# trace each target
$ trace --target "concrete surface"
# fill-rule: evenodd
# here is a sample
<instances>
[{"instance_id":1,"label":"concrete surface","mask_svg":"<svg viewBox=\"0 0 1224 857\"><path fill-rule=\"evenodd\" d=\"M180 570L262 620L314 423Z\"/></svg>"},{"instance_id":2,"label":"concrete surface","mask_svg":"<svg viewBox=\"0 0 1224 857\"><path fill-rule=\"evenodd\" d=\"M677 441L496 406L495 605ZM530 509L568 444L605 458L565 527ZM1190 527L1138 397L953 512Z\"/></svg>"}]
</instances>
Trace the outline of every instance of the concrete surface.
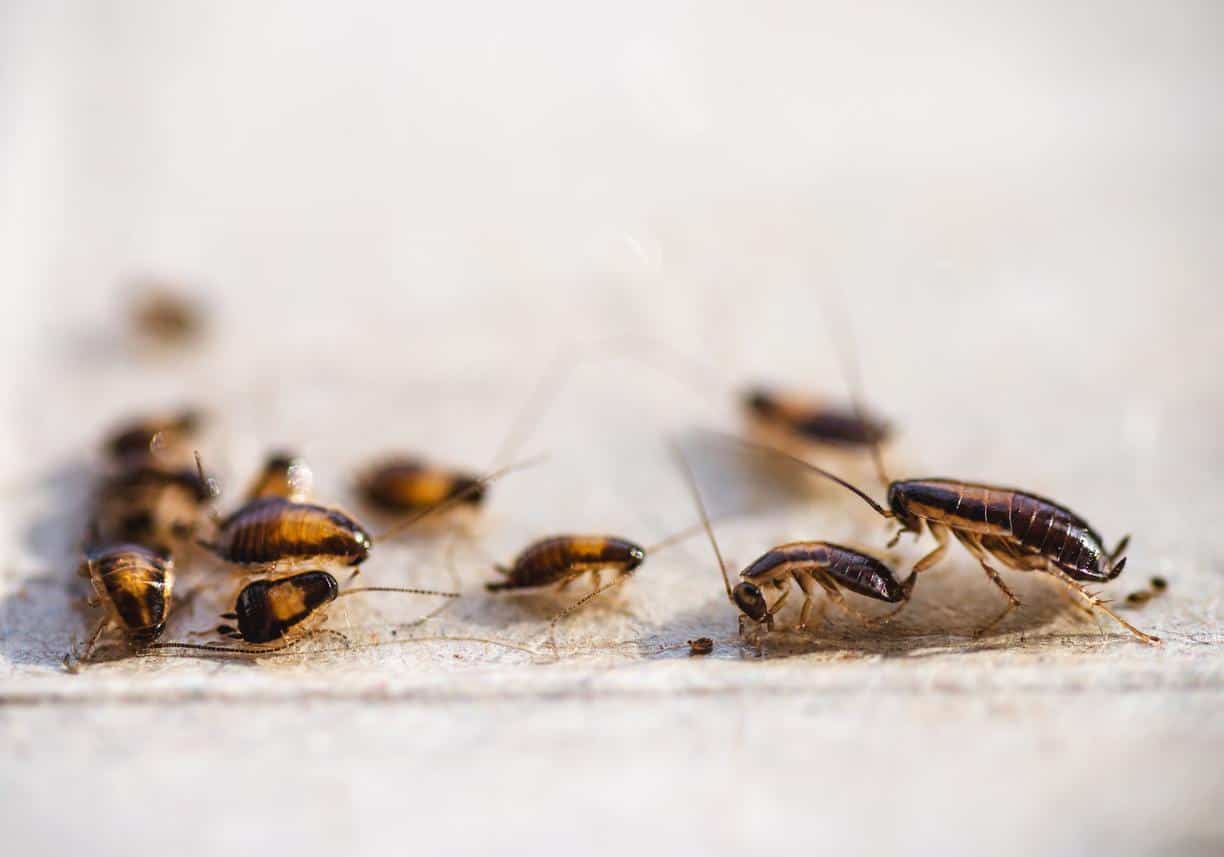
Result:
<instances>
[{"instance_id":1,"label":"concrete surface","mask_svg":"<svg viewBox=\"0 0 1224 857\"><path fill-rule=\"evenodd\" d=\"M12 853L197 854L258 849L312 853L709 853L801 850L937 854L1218 854L1224 847L1224 675L1220 341L1223 295L1219 10L1211 4L969 4L876 12L824 4L771 4L751 14L723 4L480 5L444 11L365 5L342 16L314 4L12 4L2 12L0 266L7 418L0 427L0 820ZM366 568L370 583L460 586L468 596L427 624L412 625L433 603L393 597L338 604L329 622L356 645L242 662L179 658L114 658L67 676L59 658L88 629L72 567L89 478L105 428L131 413L199 401L213 417L202 445L232 497L269 447L292 445L314 464L320 498L351 506L350 476L371 453L404 448L480 469L490 464L551 361L565 349L634 336L663 341L709 368L678 377L645 366L640 341L578 368L522 449L552 458L497 485L468 545L450 554L445 528L377 547ZM1105 590L1117 599L1159 572L1171 590L1128 618L1165 639L1154 648L1071 611L1050 580L1007 574L1026 606L984 640L966 636L998 608L997 594L958 546L893 625L868 631L835 616L812 639L773 639L764 658L740 644L709 549L699 538L658 554L619 593L562 623L558 664L547 653L545 623L562 600L487 598L488 564L553 531L608 531L649 543L693 522L694 513L661 439L681 437L717 510L761 509L717 526L723 549L739 566L786 538L849 539L882 552L887 531L847 496L709 444L700 428L739 429L731 392L755 378L845 395L824 312L837 291L852 317L870 401L902 429L888 460L896 475L948 475L1022 486L1068 503L1108 537L1134 532L1127 572ZM143 272L179 278L207 301L211 328L199 346L167 354L125 335L122 283ZM196 560L183 577L209 591L176 617L167 638L207 629L234 586L226 572ZM719 641L712 657L688 658L684 641L703 633ZM905 565L929 545L906 541L887 556ZM862 461L834 463L879 493Z\"/></svg>"}]
</instances>

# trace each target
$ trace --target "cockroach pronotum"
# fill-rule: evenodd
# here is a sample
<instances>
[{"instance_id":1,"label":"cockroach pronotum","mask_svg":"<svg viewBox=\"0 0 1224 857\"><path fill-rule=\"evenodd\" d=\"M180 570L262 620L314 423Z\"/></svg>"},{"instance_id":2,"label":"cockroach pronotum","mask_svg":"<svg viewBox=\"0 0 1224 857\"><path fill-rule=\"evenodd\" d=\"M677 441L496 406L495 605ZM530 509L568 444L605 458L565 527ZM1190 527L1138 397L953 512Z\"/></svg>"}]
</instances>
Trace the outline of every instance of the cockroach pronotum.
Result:
<instances>
[{"instance_id":1,"label":"cockroach pronotum","mask_svg":"<svg viewBox=\"0 0 1224 857\"><path fill-rule=\"evenodd\" d=\"M131 649L146 649L162 633L169 614L174 578L174 563L169 553L137 544L120 543L88 550L80 567L81 575L89 578L94 594L90 606L102 606L104 614L89 638L83 654L78 656L73 651L64 657L64 666L74 671L78 662L90 661L102 632L109 626L121 630Z\"/></svg>"},{"instance_id":2,"label":"cockroach pronotum","mask_svg":"<svg viewBox=\"0 0 1224 857\"><path fill-rule=\"evenodd\" d=\"M305 460L291 453L279 451L268 455L262 468L246 492L245 497L247 502L272 497L284 499L293 502L303 502L310 496L313 483L313 473Z\"/></svg>"},{"instance_id":3,"label":"cockroach pronotum","mask_svg":"<svg viewBox=\"0 0 1224 857\"><path fill-rule=\"evenodd\" d=\"M247 647L172 642L155 644L146 648L156 650L181 649L233 654L258 654L281 649L299 640L318 628L326 619L328 606L339 598L370 592L389 592L450 598L459 598L458 593L403 587L361 587L342 589L333 575L324 570L311 570L277 578L256 580L246 585L238 595L233 612L221 616L237 625L222 624L215 630L225 637L246 643Z\"/></svg>"},{"instance_id":4,"label":"cockroach pronotum","mask_svg":"<svg viewBox=\"0 0 1224 857\"><path fill-rule=\"evenodd\" d=\"M673 452L697 509L721 570L728 600L740 610L740 634L744 634L745 620L754 623L758 632L774 630L774 618L790 594L790 583L796 583L804 595L796 631L804 631L808 628L817 587L824 591L828 600L869 626L887 620L908 603L916 577L913 573L904 581L899 581L889 567L874 557L854 549L823 541L805 541L789 543L772 548L746 567L740 574L741 581L733 587L692 470L682 452L676 447ZM841 592L843 588L859 595L900 606L880 617L866 617L847 602ZM767 587L778 590L778 597L770 604L764 592Z\"/></svg>"},{"instance_id":5,"label":"cockroach pronotum","mask_svg":"<svg viewBox=\"0 0 1224 857\"><path fill-rule=\"evenodd\" d=\"M464 495L453 495L396 523L374 536L352 517L339 509L311 503L297 502L276 496L260 498L247 503L229 516L218 521L215 536L212 540L199 540L200 544L220 559L254 573L280 572L310 567L334 568L348 566L357 567L367 559L375 541L380 541L405 530L422 519L462 501ZM539 458L501 469L476 481L469 490L476 490L510 472L534 464Z\"/></svg>"}]
</instances>

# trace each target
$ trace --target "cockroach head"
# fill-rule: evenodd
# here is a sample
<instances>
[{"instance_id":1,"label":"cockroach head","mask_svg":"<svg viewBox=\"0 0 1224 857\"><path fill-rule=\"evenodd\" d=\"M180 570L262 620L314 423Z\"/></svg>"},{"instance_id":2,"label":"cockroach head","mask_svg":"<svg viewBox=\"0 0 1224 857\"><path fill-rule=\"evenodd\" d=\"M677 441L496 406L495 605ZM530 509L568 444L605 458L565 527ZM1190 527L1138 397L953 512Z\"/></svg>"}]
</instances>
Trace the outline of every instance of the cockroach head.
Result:
<instances>
[{"instance_id":1,"label":"cockroach head","mask_svg":"<svg viewBox=\"0 0 1224 857\"><path fill-rule=\"evenodd\" d=\"M755 584L748 582L742 582L733 587L732 594L734 602L745 615L752 620L759 623L765 621L768 615L768 606L761 590Z\"/></svg>"},{"instance_id":2,"label":"cockroach head","mask_svg":"<svg viewBox=\"0 0 1224 857\"><path fill-rule=\"evenodd\" d=\"M922 530L922 520L909 510L907 499L903 484L899 482L894 482L889 485L887 498L890 513L905 531L919 534Z\"/></svg>"}]
</instances>

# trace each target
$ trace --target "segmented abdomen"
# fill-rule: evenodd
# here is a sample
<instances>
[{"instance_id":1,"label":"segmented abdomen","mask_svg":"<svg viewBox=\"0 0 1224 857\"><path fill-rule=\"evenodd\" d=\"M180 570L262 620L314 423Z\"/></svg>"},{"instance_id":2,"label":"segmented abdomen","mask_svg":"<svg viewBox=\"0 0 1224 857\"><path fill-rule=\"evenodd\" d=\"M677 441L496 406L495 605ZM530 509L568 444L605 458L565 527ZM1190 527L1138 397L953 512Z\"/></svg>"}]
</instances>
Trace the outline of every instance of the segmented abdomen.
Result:
<instances>
[{"instance_id":1,"label":"segmented abdomen","mask_svg":"<svg viewBox=\"0 0 1224 857\"><path fill-rule=\"evenodd\" d=\"M130 544L116 546L91 554L89 558L91 571L102 587L125 631L131 638L150 639L159 633L167 620L173 579L173 562L166 557L141 546Z\"/></svg>"},{"instance_id":2,"label":"segmented abdomen","mask_svg":"<svg viewBox=\"0 0 1224 857\"><path fill-rule=\"evenodd\" d=\"M560 581L575 574L598 568L614 568L625 570L636 568L644 558L645 552L641 547L625 539L607 536L557 536L535 542L519 554L509 572L506 580L491 587L496 589L543 587Z\"/></svg>"},{"instance_id":3,"label":"segmented abdomen","mask_svg":"<svg viewBox=\"0 0 1224 857\"><path fill-rule=\"evenodd\" d=\"M1106 562L1104 549L1096 532L1082 519L1069 510L1053 501L1018 490L944 480L914 480L895 484L895 489L909 510L918 516L947 526L951 529L987 535L1002 539L1019 553L1040 554L1068 572L1100 575Z\"/></svg>"},{"instance_id":4,"label":"segmented abdomen","mask_svg":"<svg viewBox=\"0 0 1224 857\"><path fill-rule=\"evenodd\" d=\"M901 601L904 596L904 588L887 566L873 557L843 546L826 542L797 542L774 548L756 560L742 572L741 577L746 580L761 579L775 579L790 574L818 570L826 572L840 584L858 594L893 603Z\"/></svg>"},{"instance_id":5,"label":"segmented abdomen","mask_svg":"<svg viewBox=\"0 0 1224 857\"><path fill-rule=\"evenodd\" d=\"M295 503L273 497L250 502L223 524L219 541L215 549L227 561L238 564L267 564L290 559L334 560L348 562L364 559L363 540L365 535L354 522L338 511L310 504Z\"/></svg>"}]
</instances>

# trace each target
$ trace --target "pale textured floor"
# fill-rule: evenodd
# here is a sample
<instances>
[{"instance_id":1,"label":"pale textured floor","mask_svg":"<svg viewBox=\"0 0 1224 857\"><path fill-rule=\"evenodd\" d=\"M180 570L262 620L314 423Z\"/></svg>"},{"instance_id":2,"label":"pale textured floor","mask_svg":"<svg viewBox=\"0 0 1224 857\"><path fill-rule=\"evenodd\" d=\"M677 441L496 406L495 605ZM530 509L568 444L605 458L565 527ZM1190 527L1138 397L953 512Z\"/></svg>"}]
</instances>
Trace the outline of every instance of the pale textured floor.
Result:
<instances>
[{"instance_id":1,"label":"pale textured floor","mask_svg":"<svg viewBox=\"0 0 1224 857\"><path fill-rule=\"evenodd\" d=\"M1219 16L1211 7L1062 10L1004 3L990 19L959 11L880 22L843 9L784 3L760 18L664 3L579 16L561 6L424 19L390 8L335 20L323 11L164 3L114 6L18 4L3 11L4 180L16 191L0 207L0 255L8 417L0 433L0 826L14 853L203 854L259 848L311 853L604 853L835 850L873 853L1218 854L1224 846L1224 671L1220 324L1224 321ZM453 571L468 597L426 626L405 627L431 605L393 598L339 604L330 622L358 646L233 664L193 659L115 659L67 676L58 661L86 626L71 558L98 441L108 425L134 411L199 401L213 416L202 446L233 495L268 447L292 445L315 465L320 497L350 506L350 475L368 454L398 447L481 468L489 465L546 366L564 348L629 336L665 341L714 370L684 384L639 362L631 346L577 369L522 451L549 451L549 462L498 483ZM842 395L844 386L822 314L834 284L854 316L870 400L902 429L889 461L897 475L948 475L1020 485L1068 503L1113 539L1134 532L1127 573L1106 591L1118 598L1159 572L1171 591L1129 618L1165 639L1154 649L1070 612L1050 581L1008 574L1026 605L991 637L965 636L999 607L997 594L961 549L921 583L913 605L893 626L867 631L835 617L813 640L773 640L764 659L739 644L709 549L699 538L654 556L616 598L575 616L560 628L561 663L550 661L543 627L559 601L486 598L488 564L553 531L607 531L649 543L695 520L662 438L684 440L719 511L766 503L761 513L717 526L725 552L741 567L771 545L797 537L844 539L882 551L887 531L844 495L711 446L700 428L738 429L730 391L760 377ZM170 356L125 343L117 282L141 270L183 276L207 294L213 327L201 347ZM454 586L438 530L375 548L369 582ZM194 562L183 581L213 584L166 636L209 627L233 584L223 571ZM684 642L701 633L720 640L713 657L689 659ZM907 540L888 556L908 565L930 544ZM468 641L410 640L441 635L498 639L533 651ZM867 467L835 462L879 494Z\"/></svg>"}]
</instances>

